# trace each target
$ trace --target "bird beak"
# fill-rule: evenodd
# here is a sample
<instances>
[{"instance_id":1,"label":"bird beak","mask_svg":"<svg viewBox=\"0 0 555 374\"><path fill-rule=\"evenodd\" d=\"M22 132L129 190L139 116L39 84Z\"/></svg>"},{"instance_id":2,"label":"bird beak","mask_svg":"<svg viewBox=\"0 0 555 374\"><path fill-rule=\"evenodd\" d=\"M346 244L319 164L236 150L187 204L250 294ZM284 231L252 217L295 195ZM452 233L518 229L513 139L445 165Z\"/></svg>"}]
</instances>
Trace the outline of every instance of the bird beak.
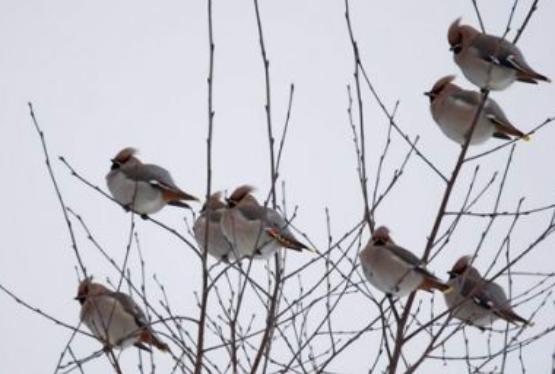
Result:
<instances>
[{"instance_id":1,"label":"bird beak","mask_svg":"<svg viewBox=\"0 0 555 374\"><path fill-rule=\"evenodd\" d=\"M434 94L430 91L428 92L427 92L422 93L426 96L431 97L429 98L433 97Z\"/></svg>"},{"instance_id":2,"label":"bird beak","mask_svg":"<svg viewBox=\"0 0 555 374\"><path fill-rule=\"evenodd\" d=\"M449 51L453 52L454 51L457 49L458 49L462 46L461 45L460 43L456 44L455 44L451 46L450 45Z\"/></svg>"}]
</instances>

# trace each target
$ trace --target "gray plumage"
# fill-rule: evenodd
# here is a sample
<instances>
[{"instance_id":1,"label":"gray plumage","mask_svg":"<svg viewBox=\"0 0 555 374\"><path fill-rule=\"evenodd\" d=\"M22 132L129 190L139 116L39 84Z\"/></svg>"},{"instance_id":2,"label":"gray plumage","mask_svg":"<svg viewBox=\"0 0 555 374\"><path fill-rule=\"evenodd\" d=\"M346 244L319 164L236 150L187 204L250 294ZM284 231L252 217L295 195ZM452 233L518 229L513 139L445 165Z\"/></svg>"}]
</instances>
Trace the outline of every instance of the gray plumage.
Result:
<instances>
[{"instance_id":1,"label":"gray plumage","mask_svg":"<svg viewBox=\"0 0 555 374\"><path fill-rule=\"evenodd\" d=\"M89 279L85 279L79 286L77 299L81 304L80 319L95 336L107 347L124 348L133 345L141 349L149 350L148 345L153 345L163 351L169 351L168 347L165 343L161 342L152 329L144 313L131 297L121 292L113 292L100 284L94 283Z\"/></svg>"},{"instance_id":2,"label":"gray plumage","mask_svg":"<svg viewBox=\"0 0 555 374\"><path fill-rule=\"evenodd\" d=\"M391 239L389 235L389 231L386 227L382 226L376 229L372 237L366 246L359 255L360 261L365 275L369 282L375 287L386 294L398 297L403 297L418 289L422 289L430 291L437 288L443 292L448 292L449 287L427 270L421 260L411 252L395 244Z\"/></svg>"},{"instance_id":3,"label":"gray plumage","mask_svg":"<svg viewBox=\"0 0 555 374\"><path fill-rule=\"evenodd\" d=\"M224 211L222 219L222 231L235 250L235 255L241 257L251 257L264 259L270 257L278 249L283 247L299 251L308 247L298 241L290 230L287 221L276 211L267 207L261 206L251 193L252 188L247 186L241 186L234 191L228 200L230 205Z\"/></svg>"},{"instance_id":4,"label":"gray plumage","mask_svg":"<svg viewBox=\"0 0 555 374\"><path fill-rule=\"evenodd\" d=\"M454 55L454 59L467 79L482 89L501 90L505 89L515 81L519 81L535 84L539 81L551 81L546 77L536 72L526 61L523 54L516 45L499 37L482 33L468 25L460 25L460 18L451 24L448 33L448 40Z\"/></svg>"},{"instance_id":5,"label":"gray plumage","mask_svg":"<svg viewBox=\"0 0 555 374\"><path fill-rule=\"evenodd\" d=\"M189 208L189 206L182 200L197 200L194 196L190 195L183 191L176 185L168 171L159 166L151 164L144 164L134 156L136 150L132 148L125 148L116 155L112 162L112 168L106 177L107 185L114 199L127 209L131 209L140 214L145 215L151 214L157 212L168 204Z\"/></svg>"},{"instance_id":6,"label":"gray plumage","mask_svg":"<svg viewBox=\"0 0 555 374\"><path fill-rule=\"evenodd\" d=\"M482 95L475 91L465 90L452 83L454 76L447 76L438 80L430 91L426 93L430 98L430 109L434 120L447 137L460 144L464 143L482 100ZM520 137L527 141L527 136L512 124L498 104L492 99L488 98L483 107L477 120L470 143L472 145L483 143L492 137L509 139L513 136Z\"/></svg>"},{"instance_id":7,"label":"gray plumage","mask_svg":"<svg viewBox=\"0 0 555 374\"><path fill-rule=\"evenodd\" d=\"M482 329L490 326L495 320L500 319L513 323L520 323L529 324L529 322L514 312L511 307L508 299L502 287L494 282L484 280L476 268L470 265L471 256L464 256L457 261L450 272L450 279L447 283L452 286L453 291L445 295L446 304L452 311L453 317Z\"/></svg>"},{"instance_id":8,"label":"gray plumage","mask_svg":"<svg viewBox=\"0 0 555 374\"><path fill-rule=\"evenodd\" d=\"M195 222L193 228L194 236L198 244L201 251L204 250L205 244L206 225L209 225L208 232L209 233L207 250L209 254L218 259L226 260L235 257L232 244L224 235L221 227L223 215L227 205L221 201L221 194L217 193L212 195L204 205L199 216Z\"/></svg>"}]
</instances>

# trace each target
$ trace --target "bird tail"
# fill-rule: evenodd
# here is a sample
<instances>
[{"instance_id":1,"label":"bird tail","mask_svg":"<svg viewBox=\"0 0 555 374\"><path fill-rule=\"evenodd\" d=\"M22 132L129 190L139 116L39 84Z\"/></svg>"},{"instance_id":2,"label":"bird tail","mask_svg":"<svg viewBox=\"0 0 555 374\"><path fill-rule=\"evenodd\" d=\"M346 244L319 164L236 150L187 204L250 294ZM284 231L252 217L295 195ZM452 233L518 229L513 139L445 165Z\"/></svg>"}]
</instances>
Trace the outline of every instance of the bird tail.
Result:
<instances>
[{"instance_id":1,"label":"bird tail","mask_svg":"<svg viewBox=\"0 0 555 374\"><path fill-rule=\"evenodd\" d=\"M153 332L148 330L145 330L141 333L140 338L140 342L150 345L154 346L158 349L163 352L170 352L170 349L168 345L160 340Z\"/></svg>"},{"instance_id":2,"label":"bird tail","mask_svg":"<svg viewBox=\"0 0 555 374\"><path fill-rule=\"evenodd\" d=\"M424 279L419 288L426 291L431 292L435 289L439 290L443 293L448 293L452 291L452 287L433 276L425 276Z\"/></svg>"},{"instance_id":3,"label":"bird tail","mask_svg":"<svg viewBox=\"0 0 555 374\"><path fill-rule=\"evenodd\" d=\"M525 141L529 141L530 137L511 124L500 121L496 118L489 118L494 124L497 137L501 137L504 135L510 139L507 135L515 136L524 140Z\"/></svg>"},{"instance_id":4,"label":"bird tail","mask_svg":"<svg viewBox=\"0 0 555 374\"><path fill-rule=\"evenodd\" d=\"M511 323L516 324L521 323L527 326L533 326L534 324L533 322L522 317L516 313L510 308L506 308L499 310L496 314L501 318Z\"/></svg>"},{"instance_id":5,"label":"bird tail","mask_svg":"<svg viewBox=\"0 0 555 374\"><path fill-rule=\"evenodd\" d=\"M284 247L298 251L302 251L304 249L311 251L315 251L310 248L301 242L292 237L292 236L281 233L278 229L274 228L266 228L265 230L268 235L277 241Z\"/></svg>"},{"instance_id":6,"label":"bird tail","mask_svg":"<svg viewBox=\"0 0 555 374\"><path fill-rule=\"evenodd\" d=\"M517 80L527 83L537 84L537 80L538 81L552 82L549 78L534 71L518 71L517 74Z\"/></svg>"},{"instance_id":7,"label":"bird tail","mask_svg":"<svg viewBox=\"0 0 555 374\"><path fill-rule=\"evenodd\" d=\"M198 201L200 200L196 197L185 192L181 190L175 189L163 189L162 192L162 197L165 201L169 202L173 202L183 200L187 200Z\"/></svg>"},{"instance_id":8,"label":"bird tail","mask_svg":"<svg viewBox=\"0 0 555 374\"><path fill-rule=\"evenodd\" d=\"M190 205L184 202L180 201L168 201L168 205L169 205L177 207L188 209L192 209Z\"/></svg>"}]
</instances>

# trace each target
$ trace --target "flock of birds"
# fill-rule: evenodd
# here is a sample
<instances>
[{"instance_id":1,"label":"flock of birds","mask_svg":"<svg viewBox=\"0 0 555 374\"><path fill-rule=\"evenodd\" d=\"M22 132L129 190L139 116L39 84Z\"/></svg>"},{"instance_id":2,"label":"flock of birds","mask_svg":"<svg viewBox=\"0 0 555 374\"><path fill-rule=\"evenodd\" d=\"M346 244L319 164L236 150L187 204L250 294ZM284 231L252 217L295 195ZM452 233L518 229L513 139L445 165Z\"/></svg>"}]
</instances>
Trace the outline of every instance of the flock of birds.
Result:
<instances>
[{"instance_id":1,"label":"flock of birds","mask_svg":"<svg viewBox=\"0 0 555 374\"><path fill-rule=\"evenodd\" d=\"M372 285L390 297L400 298L418 290L438 290L442 292L453 317L483 330L499 318L512 323L532 324L514 312L502 287L495 282L484 279L472 264L472 256L464 256L457 260L449 273L449 280L444 282L427 269L421 259L393 242L386 227L377 228L359 257L365 276ZM210 196L203 206L193 228L195 238L200 248L219 260L267 259L281 247L299 251L311 249L296 238L289 228L289 224L278 211L259 203L253 195L253 188L246 185L236 188L226 200L219 192ZM515 45L501 38L483 33L457 20L449 28L448 39L455 61L467 79L483 90L503 90L516 81L535 83L550 80L533 70ZM170 348L158 338L140 307L125 293L113 291L87 277L79 284L77 299L81 305L80 319L103 344L105 348L123 348L133 345L146 350L152 345L166 352ZM168 205L190 208L186 201L199 200L178 187L167 170L157 165L143 163L137 158L135 148L124 148L112 160L111 170L106 177L108 187L114 199L127 211L133 211L145 218ZM446 136L460 144L464 144L483 98L479 92L462 89L452 83L454 76L448 76L440 79L426 95L430 98L432 116ZM509 139L513 136L527 140L527 135L512 125L496 102L487 97L477 121L469 144L479 144L492 137Z\"/></svg>"}]
</instances>

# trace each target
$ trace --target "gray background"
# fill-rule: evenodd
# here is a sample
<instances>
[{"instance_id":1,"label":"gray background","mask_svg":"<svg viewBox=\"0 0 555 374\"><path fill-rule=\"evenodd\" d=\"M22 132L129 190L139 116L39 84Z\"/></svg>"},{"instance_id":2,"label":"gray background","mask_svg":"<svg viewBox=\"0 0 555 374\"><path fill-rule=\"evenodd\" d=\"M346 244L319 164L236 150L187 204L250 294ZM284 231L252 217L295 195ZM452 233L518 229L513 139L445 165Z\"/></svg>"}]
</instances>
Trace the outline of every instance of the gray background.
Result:
<instances>
[{"instance_id":1,"label":"gray background","mask_svg":"<svg viewBox=\"0 0 555 374\"><path fill-rule=\"evenodd\" d=\"M44 165L40 145L28 115L27 101L32 101L54 157L64 155L93 182L103 187L110 159L123 146L139 147L141 159L166 166L183 189L202 197L205 191L206 83L208 61L206 7L203 1L98 1L91 2L71 1L0 1L0 85L0 144L4 213L0 216L3 240L0 250L0 282L36 306L69 323L77 323L79 306L72 299L76 291L75 261L61 213ZM353 61L345 22L343 1L261 1L266 42L271 65L273 116L278 134L285 116L289 83L296 85L291 125L280 176L286 181L288 206L300 206L295 223L319 245L326 245L324 207L330 208L334 233L338 236L361 218L362 200L355 167L356 161L348 123L346 83L352 83ZM471 1L352 1L353 26L368 73L389 109L399 99L398 122L410 136L421 135L420 148L448 175L460 148L444 137L430 117L427 98L422 95L442 75L457 73L459 86L470 87L454 63L446 41L447 26L457 17L478 26ZM215 127L212 189L229 189L246 182L259 187L258 196L263 197L270 186L264 105L264 82L252 2L248 1L215 1ZM1 294L0 347L2 373L44 373L52 370L70 332L28 311ZM419 159L412 159L402 180L376 214L379 222L389 224L395 240L420 255L439 204L444 185ZM517 148L500 210L513 210L519 198L526 195L525 208L553 203L555 179L553 171L555 129L551 125ZM200 286L199 264L176 240L142 220L138 225L149 274L156 273L164 283L177 311L196 316L192 292ZM97 237L115 259L122 261L130 216L71 177L57 160L53 164L68 205L83 215ZM554 113L554 85L516 85L493 96L517 126L527 131ZM547 75L555 78L554 1L542 1L519 43L530 64ZM471 218L464 221L446 250L430 265L442 277L455 259L473 250L486 221ZM384 139L388 121L365 92L369 176L371 185ZM504 31L512 2L496 0L480 3L487 30L498 35ZM368 338L339 360L334 369L341 372L361 372L368 367L368 347L375 347L376 338ZM552 336L523 355L530 373L546 373L551 366ZM552 272L552 237L518 265L519 270ZM117 276L80 233L79 242L89 271L100 279ZM512 244L515 251L522 250L547 222L548 214L529 218L519 226ZM368 321L376 315L366 301L350 297L346 321ZM508 148L482 161L480 183L485 184L493 171L504 168ZM385 176L390 176L407 152L407 144L395 137ZM553 323L553 301L537 316L533 334ZM169 208L156 217L182 229L182 211ZM452 201L460 203L474 166L465 168ZM99 348L96 341L80 336L75 346L80 356ZM496 222L494 235L485 242L496 249L510 220ZM106 359L88 364L89 373L110 371ZM172 366L171 358L156 353L158 369L163 373ZM530 2L519 2L514 25L521 25ZM122 362L132 373L136 357L131 351L123 355ZM493 251L486 248L476 263L484 269ZM537 301L518 308L526 317L538 306ZM494 193L474 210L491 210ZM471 330L470 336L480 346L487 337ZM288 257L293 264L304 263L306 254ZM510 360L510 372L520 372L517 358ZM469 152L480 152L499 142L494 140ZM149 281L153 301L158 297L155 286ZM430 362L428 367L442 367L442 363Z\"/></svg>"}]
</instances>

